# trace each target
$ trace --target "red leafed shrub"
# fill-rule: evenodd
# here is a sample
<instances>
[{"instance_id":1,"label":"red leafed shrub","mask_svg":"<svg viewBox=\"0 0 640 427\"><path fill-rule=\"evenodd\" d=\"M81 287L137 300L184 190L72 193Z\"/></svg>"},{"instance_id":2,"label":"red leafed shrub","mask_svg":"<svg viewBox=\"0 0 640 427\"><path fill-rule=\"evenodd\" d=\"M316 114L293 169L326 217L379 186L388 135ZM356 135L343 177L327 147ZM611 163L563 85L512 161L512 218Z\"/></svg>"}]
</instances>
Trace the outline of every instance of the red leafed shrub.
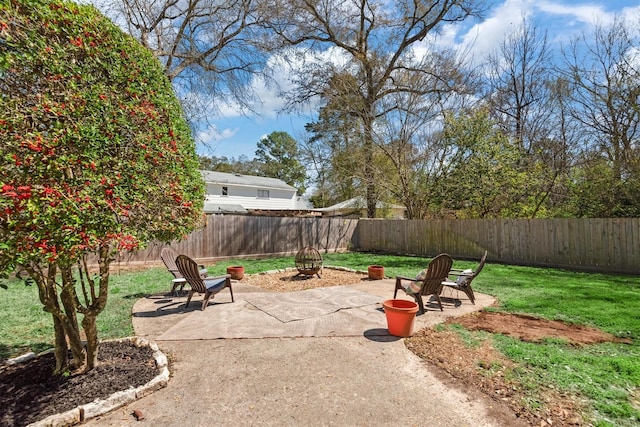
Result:
<instances>
[{"instance_id":1,"label":"red leafed shrub","mask_svg":"<svg viewBox=\"0 0 640 427\"><path fill-rule=\"evenodd\" d=\"M185 235L197 225L201 215L204 193L193 140L179 104L161 65L150 52L92 7L61 0L6 0L0 3L0 270L24 269L38 286L42 303L53 318L56 334L56 347L60 372L67 368L64 358L68 345L73 353L72 365L85 365L90 369L96 361L97 341L95 319L106 304L110 263L119 250L134 250L153 240L168 241ZM89 275L84 261L89 254L100 262L99 275ZM89 346L84 350L79 334L79 313Z\"/></svg>"}]
</instances>

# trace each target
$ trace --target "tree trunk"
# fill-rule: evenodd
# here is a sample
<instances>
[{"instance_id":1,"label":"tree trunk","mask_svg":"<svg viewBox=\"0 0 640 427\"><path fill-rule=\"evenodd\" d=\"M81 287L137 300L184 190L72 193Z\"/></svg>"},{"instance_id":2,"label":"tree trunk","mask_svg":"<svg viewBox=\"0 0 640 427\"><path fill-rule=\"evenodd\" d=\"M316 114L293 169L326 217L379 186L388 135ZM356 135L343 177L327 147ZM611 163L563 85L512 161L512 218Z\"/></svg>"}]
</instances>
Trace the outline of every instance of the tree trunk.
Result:
<instances>
[{"instance_id":1,"label":"tree trunk","mask_svg":"<svg viewBox=\"0 0 640 427\"><path fill-rule=\"evenodd\" d=\"M375 168L373 163L374 157L373 126L373 117L364 117L363 120L364 142L365 162L364 169L364 175L366 183L366 192L367 214L367 218L376 218L376 212L377 196L375 178Z\"/></svg>"},{"instance_id":2,"label":"tree trunk","mask_svg":"<svg viewBox=\"0 0 640 427\"><path fill-rule=\"evenodd\" d=\"M84 312L84 317L82 323L83 329L86 335L87 343L86 349L87 353L87 371L96 367L98 358L98 347L99 343L96 323L97 317L105 308L107 301L111 259L109 255L110 251L109 246L101 246L99 250L99 281L97 295L95 291L95 284L94 280L89 278L88 269L85 262L82 264L80 274L84 274L91 289L91 302Z\"/></svg>"},{"instance_id":3,"label":"tree trunk","mask_svg":"<svg viewBox=\"0 0 640 427\"><path fill-rule=\"evenodd\" d=\"M62 280L62 289L60 293L60 297L66 316L62 319L66 334L68 339L68 343L72 353L73 360L71 364L74 369L80 368L85 364L86 354L80 335L80 329L78 323L76 309L76 301L75 280L70 266L61 266L60 269Z\"/></svg>"},{"instance_id":4,"label":"tree trunk","mask_svg":"<svg viewBox=\"0 0 640 427\"><path fill-rule=\"evenodd\" d=\"M54 374L59 375L67 371L68 369L68 347L66 337L62 323L56 316L52 314L54 329L55 341L54 354L56 362Z\"/></svg>"},{"instance_id":5,"label":"tree trunk","mask_svg":"<svg viewBox=\"0 0 640 427\"><path fill-rule=\"evenodd\" d=\"M84 331L86 335L87 344L86 349L86 355L87 361L86 369L90 370L96 367L97 363L98 353L98 336L96 322L96 316L92 315L86 314L82 321L82 326Z\"/></svg>"},{"instance_id":6,"label":"tree trunk","mask_svg":"<svg viewBox=\"0 0 640 427\"><path fill-rule=\"evenodd\" d=\"M43 271L39 267L31 265L26 265L25 267L31 278L37 283L40 300L44 307L44 310L52 315L54 330L54 355L56 359L56 365L54 370L54 374L61 374L69 370L69 358L68 356L69 344L67 340L67 332L66 315L60 306L60 302L57 291L58 287L57 279L58 265L54 263L49 265L47 269Z\"/></svg>"}]
</instances>

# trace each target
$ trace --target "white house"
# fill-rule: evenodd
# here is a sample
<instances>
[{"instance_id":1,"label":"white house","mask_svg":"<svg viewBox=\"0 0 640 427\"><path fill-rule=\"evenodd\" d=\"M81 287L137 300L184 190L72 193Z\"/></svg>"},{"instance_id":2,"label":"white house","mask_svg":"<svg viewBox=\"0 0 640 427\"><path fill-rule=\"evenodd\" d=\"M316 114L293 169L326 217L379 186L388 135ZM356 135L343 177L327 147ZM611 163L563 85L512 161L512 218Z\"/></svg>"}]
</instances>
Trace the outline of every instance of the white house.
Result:
<instances>
[{"instance_id":1,"label":"white house","mask_svg":"<svg viewBox=\"0 0 640 427\"><path fill-rule=\"evenodd\" d=\"M305 211L313 209L296 195L297 190L280 179L238 174L209 171L200 171L206 184L206 195L204 209L204 213L234 213L238 214L259 213L266 211Z\"/></svg>"}]
</instances>

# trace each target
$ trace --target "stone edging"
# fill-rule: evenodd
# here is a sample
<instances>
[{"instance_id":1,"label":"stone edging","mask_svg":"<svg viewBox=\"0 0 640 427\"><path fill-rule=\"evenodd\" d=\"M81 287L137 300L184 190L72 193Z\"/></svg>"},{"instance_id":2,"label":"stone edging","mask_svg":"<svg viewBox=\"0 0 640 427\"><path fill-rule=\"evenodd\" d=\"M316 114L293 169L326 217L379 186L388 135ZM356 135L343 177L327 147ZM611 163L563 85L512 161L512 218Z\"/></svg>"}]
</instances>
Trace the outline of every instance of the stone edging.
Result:
<instances>
[{"instance_id":1,"label":"stone edging","mask_svg":"<svg viewBox=\"0 0 640 427\"><path fill-rule=\"evenodd\" d=\"M139 347L142 346L149 346L153 351L153 356L157 366L161 371L156 377L146 384L135 388L131 387L127 390L116 392L106 399L97 399L91 402L70 410L63 413L52 415L42 420L30 424L26 427L63 427L75 425L104 414L148 395L158 390L167 386L170 374L168 367L168 361L165 355L159 349L156 343L139 337L131 337L113 341L118 342L124 342L128 341ZM12 364L24 362L32 359L36 357L34 353L28 353L24 355L7 361L8 364Z\"/></svg>"}]
</instances>

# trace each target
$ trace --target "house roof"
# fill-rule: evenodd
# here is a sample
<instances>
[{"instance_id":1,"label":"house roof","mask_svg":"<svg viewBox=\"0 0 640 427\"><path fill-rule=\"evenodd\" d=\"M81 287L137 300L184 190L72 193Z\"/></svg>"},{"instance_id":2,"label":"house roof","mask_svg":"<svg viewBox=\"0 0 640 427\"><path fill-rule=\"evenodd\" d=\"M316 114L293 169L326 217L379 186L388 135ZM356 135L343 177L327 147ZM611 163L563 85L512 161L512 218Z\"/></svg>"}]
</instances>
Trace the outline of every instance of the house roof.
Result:
<instances>
[{"instance_id":1,"label":"house roof","mask_svg":"<svg viewBox=\"0 0 640 427\"><path fill-rule=\"evenodd\" d=\"M327 212L336 211L344 209L366 209L367 207L366 201L361 197L356 197L333 205L328 207L314 209L314 210L323 212ZM405 206L378 201L375 208L380 209L390 208L395 209L406 209Z\"/></svg>"},{"instance_id":2,"label":"house roof","mask_svg":"<svg viewBox=\"0 0 640 427\"><path fill-rule=\"evenodd\" d=\"M247 175L209 171L200 171L204 180L206 183L227 184L232 185L284 190L297 191L295 187L289 185L280 179Z\"/></svg>"}]
</instances>

